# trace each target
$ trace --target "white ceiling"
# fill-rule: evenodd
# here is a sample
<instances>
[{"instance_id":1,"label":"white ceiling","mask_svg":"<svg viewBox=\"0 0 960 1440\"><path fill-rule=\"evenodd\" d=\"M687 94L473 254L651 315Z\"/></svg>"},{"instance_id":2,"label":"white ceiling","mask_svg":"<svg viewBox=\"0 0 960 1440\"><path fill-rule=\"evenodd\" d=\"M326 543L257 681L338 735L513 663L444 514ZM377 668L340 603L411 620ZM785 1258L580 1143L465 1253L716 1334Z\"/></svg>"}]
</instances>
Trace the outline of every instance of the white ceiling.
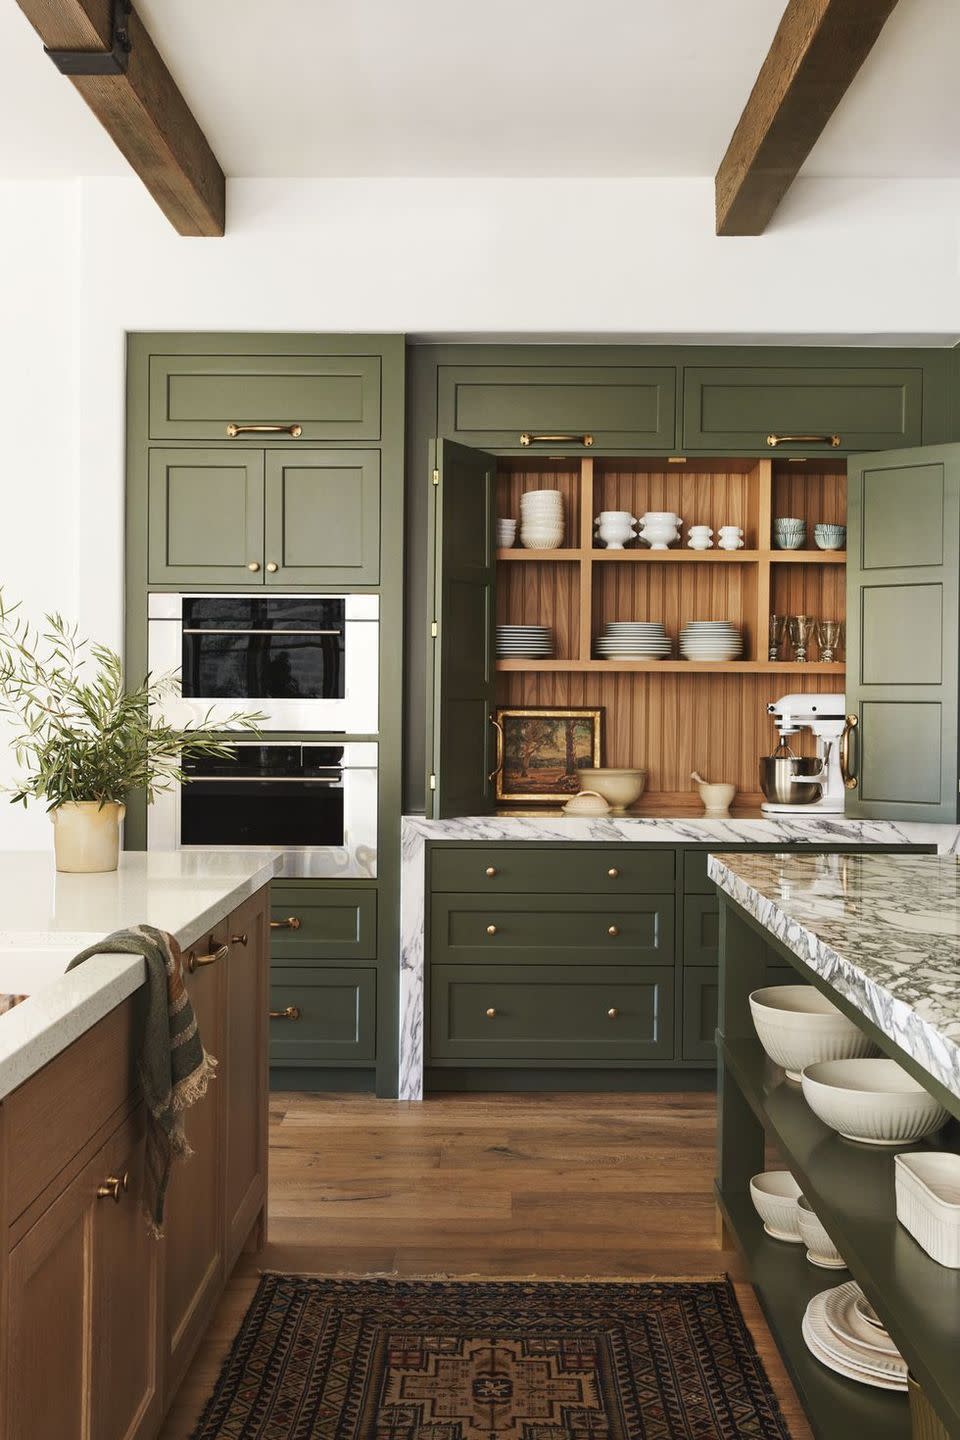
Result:
<instances>
[{"instance_id":1,"label":"white ceiling","mask_svg":"<svg viewBox=\"0 0 960 1440\"><path fill-rule=\"evenodd\" d=\"M784 9L782 0L540 0L226 0L139 0L139 8L227 173L236 176L709 176L714 173ZM960 48L960 7L955 0L902 0L807 163L804 174L840 177L951 177L960 175L955 70ZM126 167L68 82L56 73L14 0L0 0L0 177L125 173Z\"/></svg>"}]
</instances>

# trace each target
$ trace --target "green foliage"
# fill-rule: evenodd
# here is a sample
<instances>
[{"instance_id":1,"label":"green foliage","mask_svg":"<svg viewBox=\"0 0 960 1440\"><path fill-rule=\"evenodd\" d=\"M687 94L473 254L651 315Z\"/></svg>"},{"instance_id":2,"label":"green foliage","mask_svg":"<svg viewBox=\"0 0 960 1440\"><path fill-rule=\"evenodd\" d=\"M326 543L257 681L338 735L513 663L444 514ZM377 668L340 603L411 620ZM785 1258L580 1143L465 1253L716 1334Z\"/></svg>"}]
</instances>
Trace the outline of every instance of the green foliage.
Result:
<instances>
[{"instance_id":1,"label":"green foliage","mask_svg":"<svg viewBox=\"0 0 960 1440\"><path fill-rule=\"evenodd\" d=\"M200 723L178 728L164 720L162 702L180 693L176 674L145 678L134 689L125 688L121 656L108 647L80 639L77 630L56 613L45 616L46 628L34 627L18 614L19 604L8 604L0 587L0 713L13 721L12 750L28 777L14 790L11 803L27 803L28 798L45 799L49 810L68 802L124 803L130 790L144 789L148 803L176 782L186 782L181 760L189 756L229 757L234 750L222 732L237 729L258 733L259 714L235 714L213 726L209 712Z\"/></svg>"}]
</instances>

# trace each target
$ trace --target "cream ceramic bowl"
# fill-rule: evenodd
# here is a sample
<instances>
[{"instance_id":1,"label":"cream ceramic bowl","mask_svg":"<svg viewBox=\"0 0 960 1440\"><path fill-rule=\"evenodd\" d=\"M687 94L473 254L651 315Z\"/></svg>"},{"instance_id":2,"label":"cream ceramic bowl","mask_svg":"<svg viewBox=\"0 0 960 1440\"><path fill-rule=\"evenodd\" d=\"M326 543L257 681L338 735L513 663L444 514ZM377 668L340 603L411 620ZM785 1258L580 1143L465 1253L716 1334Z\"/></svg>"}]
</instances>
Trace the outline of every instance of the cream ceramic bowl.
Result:
<instances>
[{"instance_id":1,"label":"cream ceramic bowl","mask_svg":"<svg viewBox=\"0 0 960 1440\"><path fill-rule=\"evenodd\" d=\"M581 786L602 795L615 813L622 812L640 798L645 788L647 771L640 769L584 768L578 770Z\"/></svg>"},{"instance_id":2,"label":"cream ceramic bowl","mask_svg":"<svg viewBox=\"0 0 960 1440\"><path fill-rule=\"evenodd\" d=\"M749 1183L750 1197L756 1211L763 1222L765 1231L775 1238L794 1243L801 1243L798 1203L802 1190L789 1171L769 1171L754 1176Z\"/></svg>"},{"instance_id":3,"label":"cream ceramic bowl","mask_svg":"<svg viewBox=\"0 0 960 1440\"><path fill-rule=\"evenodd\" d=\"M762 1046L774 1063L785 1069L789 1078L799 1081L804 1067L822 1061L840 1060L875 1053L875 1048L864 1033L812 985L797 984L763 988L751 993L749 1000L754 1026Z\"/></svg>"},{"instance_id":4,"label":"cream ceramic bowl","mask_svg":"<svg viewBox=\"0 0 960 1440\"><path fill-rule=\"evenodd\" d=\"M810 1107L821 1120L846 1138L874 1145L901 1145L919 1140L942 1126L948 1117L946 1110L896 1062L887 1057L827 1061L808 1065L802 1071L802 1092Z\"/></svg>"},{"instance_id":5,"label":"cream ceramic bowl","mask_svg":"<svg viewBox=\"0 0 960 1440\"><path fill-rule=\"evenodd\" d=\"M832 1269L846 1268L845 1261L828 1234L806 1197L802 1195L797 1200L799 1230L801 1238L807 1249L807 1258L810 1263L821 1268Z\"/></svg>"}]
</instances>

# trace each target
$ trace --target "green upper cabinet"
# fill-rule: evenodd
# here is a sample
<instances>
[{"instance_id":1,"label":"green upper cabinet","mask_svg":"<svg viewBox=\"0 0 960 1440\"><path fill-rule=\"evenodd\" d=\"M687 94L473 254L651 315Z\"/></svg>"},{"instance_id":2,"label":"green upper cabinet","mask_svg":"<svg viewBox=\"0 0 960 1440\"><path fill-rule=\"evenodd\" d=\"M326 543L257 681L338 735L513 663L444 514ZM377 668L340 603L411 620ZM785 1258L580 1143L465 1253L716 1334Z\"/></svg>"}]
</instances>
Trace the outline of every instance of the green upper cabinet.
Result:
<instances>
[{"instance_id":1,"label":"green upper cabinet","mask_svg":"<svg viewBox=\"0 0 960 1440\"><path fill-rule=\"evenodd\" d=\"M781 367L687 367L684 372L682 449L717 452L789 454L839 453L921 443L923 436L923 371L919 368L826 367L812 364Z\"/></svg>"},{"instance_id":2,"label":"green upper cabinet","mask_svg":"<svg viewBox=\"0 0 960 1440\"><path fill-rule=\"evenodd\" d=\"M265 566L266 584L367 585L379 581L380 513L380 456L377 450L306 450L286 448L266 453Z\"/></svg>"},{"instance_id":3,"label":"green upper cabinet","mask_svg":"<svg viewBox=\"0 0 960 1440\"><path fill-rule=\"evenodd\" d=\"M149 455L148 498L148 581L158 584L248 584L262 582L264 523L264 456L262 451L236 451L228 448L186 449L152 449Z\"/></svg>"},{"instance_id":4,"label":"green upper cabinet","mask_svg":"<svg viewBox=\"0 0 960 1440\"><path fill-rule=\"evenodd\" d=\"M566 451L583 449L585 436L597 450L673 450L676 442L676 370L673 366L507 365L440 366L438 376L439 434L468 443L500 450L526 450L529 436L533 447L542 448L543 442ZM546 442L538 441L537 436L553 437Z\"/></svg>"},{"instance_id":5,"label":"green upper cabinet","mask_svg":"<svg viewBox=\"0 0 960 1440\"><path fill-rule=\"evenodd\" d=\"M229 441L238 446L275 440L293 445L299 442L376 441L381 436L381 359L380 355L278 354L234 354L227 352L219 354L187 353L152 353L149 362L149 436L152 441Z\"/></svg>"},{"instance_id":6,"label":"green upper cabinet","mask_svg":"<svg viewBox=\"0 0 960 1440\"><path fill-rule=\"evenodd\" d=\"M960 444L850 457L848 472L847 712L858 720L852 762L854 784L847 792L847 814L863 817L954 822L958 817L958 669L960 665L960 604L957 597L960 568Z\"/></svg>"},{"instance_id":7,"label":"green upper cabinet","mask_svg":"<svg viewBox=\"0 0 960 1440\"><path fill-rule=\"evenodd\" d=\"M494 649L495 577L494 521L497 465L493 456L445 440L437 442L434 457L435 503L432 527L435 625L433 679L432 769L434 818L489 813L494 805L492 723L495 706L495 656Z\"/></svg>"}]
</instances>

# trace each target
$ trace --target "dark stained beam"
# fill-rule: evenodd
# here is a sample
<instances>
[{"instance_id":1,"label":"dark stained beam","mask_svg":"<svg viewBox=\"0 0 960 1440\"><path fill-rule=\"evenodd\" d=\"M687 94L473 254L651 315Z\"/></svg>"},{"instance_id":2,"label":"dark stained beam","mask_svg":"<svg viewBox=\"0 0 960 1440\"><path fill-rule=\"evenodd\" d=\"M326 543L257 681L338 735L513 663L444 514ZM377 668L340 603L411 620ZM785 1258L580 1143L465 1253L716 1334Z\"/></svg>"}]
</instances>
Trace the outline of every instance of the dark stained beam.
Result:
<instances>
[{"instance_id":1,"label":"dark stained beam","mask_svg":"<svg viewBox=\"0 0 960 1440\"><path fill-rule=\"evenodd\" d=\"M761 234L870 51L897 0L788 0L783 17L715 178L716 233L721 236L741 236Z\"/></svg>"},{"instance_id":2,"label":"dark stained beam","mask_svg":"<svg viewBox=\"0 0 960 1440\"><path fill-rule=\"evenodd\" d=\"M180 235L189 236L223 236L225 221L225 178L214 153L135 10L124 18L131 43L125 71L119 74L71 74L69 78ZM61 51L111 51L113 41L112 0L16 0L48 49Z\"/></svg>"}]
</instances>

